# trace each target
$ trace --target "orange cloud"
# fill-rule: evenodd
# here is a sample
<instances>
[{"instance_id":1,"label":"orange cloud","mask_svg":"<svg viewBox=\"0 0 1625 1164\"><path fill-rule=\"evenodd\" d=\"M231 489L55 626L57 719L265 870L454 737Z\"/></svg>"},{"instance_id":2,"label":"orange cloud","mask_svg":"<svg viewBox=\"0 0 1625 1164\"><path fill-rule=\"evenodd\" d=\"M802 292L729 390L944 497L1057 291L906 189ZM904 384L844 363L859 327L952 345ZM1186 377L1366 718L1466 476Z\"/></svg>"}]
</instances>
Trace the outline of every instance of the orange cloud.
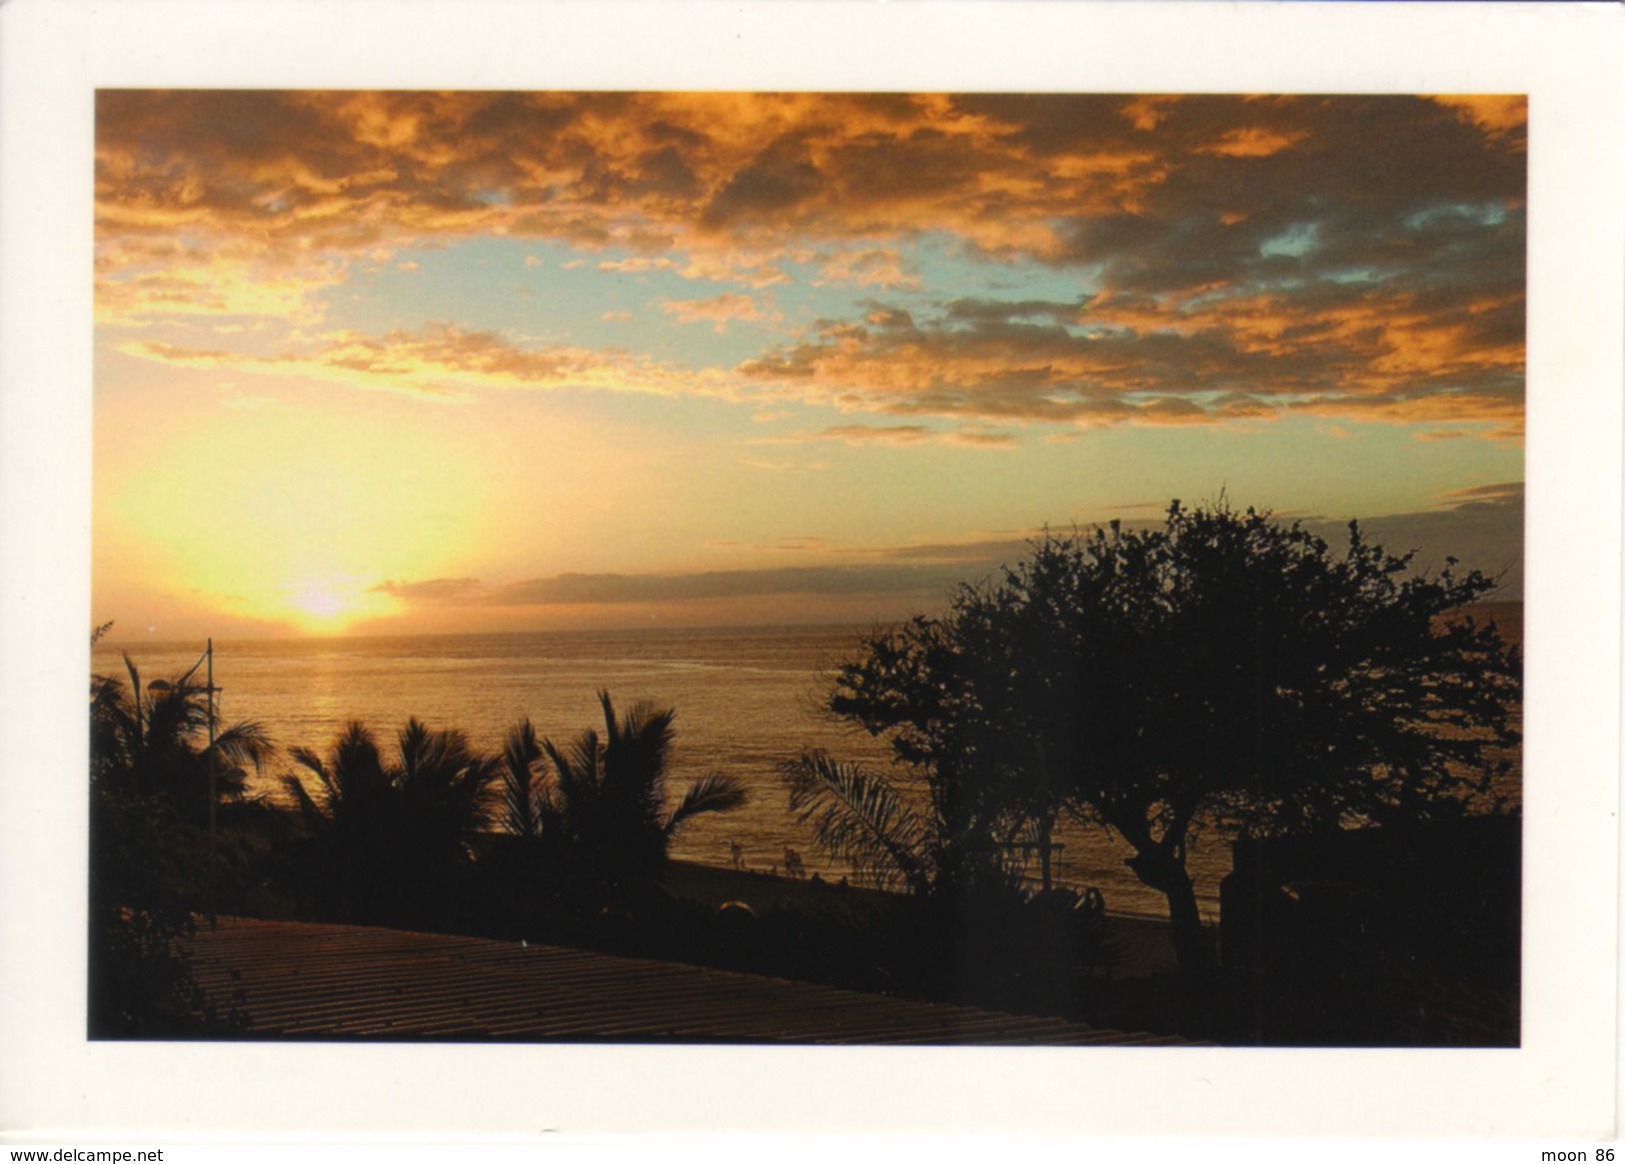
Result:
<instances>
[{"instance_id":1,"label":"orange cloud","mask_svg":"<svg viewBox=\"0 0 1625 1164\"><path fill-rule=\"evenodd\" d=\"M975 426L1011 421L1188 423L1261 418L1294 410L1515 432L1522 407L1525 101L1520 97L1123 96L1104 94L308 93L114 90L97 97L97 319L134 328L196 316L235 323L278 320L310 338L277 357L188 348L173 334L125 349L149 359L285 370L433 395L497 386L576 384L652 391L762 394L903 418L938 417ZM481 235L544 239L580 249L606 272L664 272L741 289L664 305L683 322L775 321L758 291L788 283L795 264L815 265L823 282L873 288L899 301L865 305L728 369L687 370L631 354L521 345L476 327L322 336L322 300L360 268L392 262L399 250ZM935 298L911 248L926 237L957 262L1033 270L1076 289L1073 302L1017 303Z\"/></svg>"},{"instance_id":2,"label":"orange cloud","mask_svg":"<svg viewBox=\"0 0 1625 1164\"><path fill-rule=\"evenodd\" d=\"M98 240L94 307L98 322L140 326L161 318L200 317L237 317L280 320L296 324L313 323L319 316L315 298L348 278L342 261L320 256L297 268L271 260L262 247L239 240L225 240L217 247L178 238L138 235Z\"/></svg>"},{"instance_id":3,"label":"orange cloud","mask_svg":"<svg viewBox=\"0 0 1625 1164\"><path fill-rule=\"evenodd\" d=\"M1167 115L1166 108L1178 101L1178 97L1170 95L1146 96L1137 98L1123 107L1122 114L1136 129L1145 132L1154 131Z\"/></svg>"},{"instance_id":4,"label":"orange cloud","mask_svg":"<svg viewBox=\"0 0 1625 1164\"><path fill-rule=\"evenodd\" d=\"M979 448L1018 448L1019 442L1012 433L980 428L965 428L946 433L943 439L949 442Z\"/></svg>"},{"instance_id":5,"label":"orange cloud","mask_svg":"<svg viewBox=\"0 0 1625 1164\"><path fill-rule=\"evenodd\" d=\"M98 100L97 219L106 235L162 231L253 237L272 249L338 253L425 236L488 232L555 238L590 247L626 246L642 254L699 250L710 236L781 252L790 236L824 240L901 238L924 227L960 236L986 252L1056 256L1066 249L1066 221L1083 213L1150 212L1183 194L1179 176L1200 157L1256 164L1312 137L1334 147L1297 158L1295 177L1308 184L1370 184L1380 173L1340 169L1338 158L1393 155L1395 123L1426 126L1420 148L1460 153L1445 128L1458 108L1501 128L1512 126L1517 104L1507 99L1440 99L1441 124L1427 126L1418 100L1279 98L890 94L102 92ZM1474 163L1463 154L1454 169L1427 175L1429 185L1474 180Z\"/></svg>"},{"instance_id":6,"label":"orange cloud","mask_svg":"<svg viewBox=\"0 0 1625 1164\"><path fill-rule=\"evenodd\" d=\"M1525 416L1521 400L1502 397L1440 394L1411 397L1389 395L1356 397L1328 396L1315 401L1291 405L1292 410L1319 416L1402 424L1472 422L1494 427L1487 434L1507 440L1524 436Z\"/></svg>"},{"instance_id":7,"label":"orange cloud","mask_svg":"<svg viewBox=\"0 0 1625 1164\"><path fill-rule=\"evenodd\" d=\"M824 271L821 283L847 284L884 289L918 289L921 285L920 275L896 249L860 249L842 248L828 254L811 253L795 256L799 259L818 262Z\"/></svg>"},{"instance_id":8,"label":"orange cloud","mask_svg":"<svg viewBox=\"0 0 1625 1164\"><path fill-rule=\"evenodd\" d=\"M839 440L849 444L879 443L892 444L912 444L930 440L936 435L924 425L900 425L880 426L851 424L831 427L815 435L816 439Z\"/></svg>"},{"instance_id":9,"label":"orange cloud","mask_svg":"<svg viewBox=\"0 0 1625 1164\"><path fill-rule=\"evenodd\" d=\"M1259 420L1299 410L1354 419L1407 423L1423 421L1484 422L1505 436L1520 431L1522 411L1521 316L1478 299L1432 300L1427 311L1415 295L1381 296L1364 287L1352 295L1327 294L1307 307L1276 294L1201 297L1173 310L1154 300L1114 299L1086 304L959 300L931 318L875 305L862 321L826 321L814 336L740 366L740 376L845 409L903 416L937 415L984 422L1021 420L1076 424L1188 424Z\"/></svg>"},{"instance_id":10,"label":"orange cloud","mask_svg":"<svg viewBox=\"0 0 1625 1164\"><path fill-rule=\"evenodd\" d=\"M1286 131L1265 127L1249 126L1226 131L1216 143L1200 148L1198 152L1234 158L1258 158L1269 157L1298 143L1308 136L1307 131Z\"/></svg>"},{"instance_id":11,"label":"orange cloud","mask_svg":"<svg viewBox=\"0 0 1625 1164\"><path fill-rule=\"evenodd\" d=\"M661 304L661 309L683 323L710 322L718 333L724 332L728 323L734 321L759 321L769 316L750 296L739 294L724 294L710 299L669 301Z\"/></svg>"},{"instance_id":12,"label":"orange cloud","mask_svg":"<svg viewBox=\"0 0 1625 1164\"><path fill-rule=\"evenodd\" d=\"M659 258L643 256L638 256L622 260L603 261L598 264L598 269L602 271L621 273L641 273L657 270L668 270L677 267L676 262L669 258Z\"/></svg>"},{"instance_id":13,"label":"orange cloud","mask_svg":"<svg viewBox=\"0 0 1625 1164\"><path fill-rule=\"evenodd\" d=\"M1525 482L1517 481L1475 486L1451 491L1442 495L1436 506L1457 506L1465 504L1523 502L1525 495Z\"/></svg>"},{"instance_id":14,"label":"orange cloud","mask_svg":"<svg viewBox=\"0 0 1625 1164\"><path fill-rule=\"evenodd\" d=\"M1014 434L978 426L939 430L920 424L875 425L871 424L843 424L829 427L818 432L789 437L767 438L764 443L799 443L805 441L839 441L852 446L875 444L908 445L927 443L945 443L977 448L1014 448L1020 444Z\"/></svg>"},{"instance_id":15,"label":"orange cloud","mask_svg":"<svg viewBox=\"0 0 1625 1164\"><path fill-rule=\"evenodd\" d=\"M1526 127L1528 102L1526 95L1433 95L1433 100L1455 111L1491 135L1502 135Z\"/></svg>"},{"instance_id":16,"label":"orange cloud","mask_svg":"<svg viewBox=\"0 0 1625 1164\"><path fill-rule=\"evenodd\" d=\"M780 252L787 233L820 239L908 235L923 220L992 252L1051 253L1061 242L1045 220L1084 208L1133 204L1142 184L1158 181L1165 168L1155 152L1111 140L1083 141L1034 167L1016 113L939 95L717 94L225 93L106 91L98 102L97 221L105 236L158 232L253 238L275 253L344 253L433 236L494 232L557 238L585 246L624 245L647 254L676 246L715 269L720 262L705 240L725 234L729 248L763 243ZM1106 97L1093 103L1112 117L1122 100Z\"/></svg>"},{"instance_id":17,"label":"orange cloud","mask_svg":"<svg viewBox=\"0 0 1625 1164\"><path fill-rule=\"evenodd\" d=\"M496 333L438 324L418 332L396 331L377 337L351 331L329 334L307 350L264 356L210 349L196 349L155 341L134 341L119 346L125 354L167 363L304 376L353 386L452 401L474 390L580 388L660 394L734 395L734 384L724 375L671 368L644 357L558 345L533 348L516 344Z\"/></svg>"}]
</instances>

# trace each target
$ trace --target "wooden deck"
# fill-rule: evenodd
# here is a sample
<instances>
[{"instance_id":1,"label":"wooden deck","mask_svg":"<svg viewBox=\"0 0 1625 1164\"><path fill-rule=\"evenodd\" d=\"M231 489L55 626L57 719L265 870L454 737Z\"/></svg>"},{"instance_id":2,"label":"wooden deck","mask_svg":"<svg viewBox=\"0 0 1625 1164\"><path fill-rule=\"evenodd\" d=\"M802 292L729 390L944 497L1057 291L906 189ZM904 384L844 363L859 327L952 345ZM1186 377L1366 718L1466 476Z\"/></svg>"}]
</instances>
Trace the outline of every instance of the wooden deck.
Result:
<instances>
[{"instance_id":1,"label":"wooden deck","mask_svg":"<svg viewBox=\"0 0 1625 1164\"><path fill-rule=\"evenodd\" d=\"M1091 1028L1077 1023L893 998L753 975L548 946L370 928L222 918L216 931L201 927L189 944L197 981L222 1011L234 1002L246 1016L248 1038L478 1042L579 1042L870 1045L1180 1045L1177 1038Z\"/></svg>"}]
</instances>

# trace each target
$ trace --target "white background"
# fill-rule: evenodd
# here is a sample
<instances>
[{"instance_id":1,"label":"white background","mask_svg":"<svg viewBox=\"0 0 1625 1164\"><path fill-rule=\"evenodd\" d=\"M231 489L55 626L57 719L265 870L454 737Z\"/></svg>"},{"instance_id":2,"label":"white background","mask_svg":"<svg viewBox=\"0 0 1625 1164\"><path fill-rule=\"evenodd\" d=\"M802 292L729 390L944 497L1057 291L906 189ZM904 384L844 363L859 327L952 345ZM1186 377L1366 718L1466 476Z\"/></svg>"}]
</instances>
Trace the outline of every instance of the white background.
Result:
<instances>
[{"instance_id":1,"label":"white background","mask_svg":"<svg viewBox=\"0 0 1625 1164\"><path fill-rule=\"evenodd\" d=\"M1617 5L901 2L368 2L8 0L0 11L0 751L0 1142L44 1143L316 1140L531 1143L539 1136L649 1130L708 1159L938 1153L942 1134L1093 1137L1092 1142L955 1142L982 1158L1082 1153L1170 1160L1194 1151L1287 1159L1369 1159L1372 1154L1539 1161L1541 1149L1587 1147L1614 1134L1617 1100L1622 328L1625 310L1625 10ZM1524 1039L1521 1049L1488 1051L900 1050L90 1044L84 1039L85 697L88 628L93 93L97 87L612 88L1530 93L1531 107ZM675 1140L673 1133L910 1133L903 1142ZM1493 1144L1361 1144L1364 1136L1489 1138ZM1116 1136L1194 1137L1198 1140L1109 1141ZM1334 1137L1303 1146L1278 1137ZM1273 1137L1265 1148L1230 1136Z\"/></svg>"}]
</instances>

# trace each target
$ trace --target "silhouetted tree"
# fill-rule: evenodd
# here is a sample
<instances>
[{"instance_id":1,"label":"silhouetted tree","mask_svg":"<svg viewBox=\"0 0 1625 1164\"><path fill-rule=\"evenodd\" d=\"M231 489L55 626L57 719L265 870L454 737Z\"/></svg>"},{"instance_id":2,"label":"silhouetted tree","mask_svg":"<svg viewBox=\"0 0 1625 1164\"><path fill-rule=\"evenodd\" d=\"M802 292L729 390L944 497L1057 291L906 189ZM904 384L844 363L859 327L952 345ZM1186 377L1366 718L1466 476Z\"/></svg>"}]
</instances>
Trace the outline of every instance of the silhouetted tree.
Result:
<instances>
[{"instance_id":1,"label":"silhouetted tree","mask_svg":"<svg viewBox=\"0 0 1625 1164\"><path fill-rule=\"evenodd\" d=\"M274 749L263 728L256 722L239 722L216 731L213 743L209 743L209 708L206 688L194 680L199 664L174 680L157 680L144 687L136 665L125 656L130 686L115 678L93 675L91 689L91 779L127 795L168 797L183 820L201 827L208 822L210 775L212 768L219 806L241 803L245 798L247 765L258 770Z\"/></svg>"},{"instance_id":2,"label":"silhouetted tree","mask_svg":"<svg viewBox=\"0 0 1625 1164\"><path fill-rule=\"evenodd\" d=\"M912 793L878 772L811 751L780 767L793 810L826 853L849 862L858 877L885 889L901 884L910 894L886 914L885 937L875 951L876 962L935 997L1002 1009L1064 1014L1077 1002L1086 972L1110 959L1099 895L1059 890L1029 894L1008 839L1015 824L1009 811L984 819L954 819L941 796L952 784L936 777Z\"/></svg>"},{"instance_id":3,"label":"silhouetted tree","mask_svg":"<svg viewBox=\"0 0 1625 1164\"><path fill-rule=\"evenodd\" d=\"M608 691L598 692L605 723L604 735L588 728L562 748L545 739L541 746L553 766L560 857L574 886L584 895L598 899L598 904L634 904L657 883L672 838L685 823L700 815L733 810L746 803L746 789L734 778L710 774L690 784L674 808L666 808L666 786L675 712L640 702L618 719Z\"/></svg>"},{"instance_id":4,"label":"silhouetted tree","mask_svg":"<svg viewBox=\"0 0 1625 1164\"><path fill-rule=\"evenodd\" d=\"M890 741L898 759L951 789L952 798L987 818L1005 811L1044 822L1064 808L1123 837L1134 850L1130 865L1143 882L1167 896L1182 971L1200 975L1211 963L1185 858L1192 828L1205 821L1235 832L1303 831L1455 815L1493 776L1492 749L1511 747L1521 663L1495 629L1451 613L1490 594L1495 584L1478 572L1457 573L1454 559L1432 576L1364 541L1355 523L1341 554L1303 528L1222 504L1188 511L1175 502L1161 528L1131 531L1119 526L1044 540L998 580L958 591L947 614L870 636L862 658L842 668L830 706Z\"/></svg>"},{"instance_id":5,"label":"silhouetted tree","mask_svg":"<svg viewBox=\"0 0 1625 1164\"><path fill-rule=\"evenodd\" d=\"M259 766L273 749L259 725L239 722L217 733L213 748L209 746L207 692L191 681L196 668L172 681L143 686L137 667L126 657L129 686L114 677L92 676L90 696L90 841L89 1028L98 1037L163 1037L194 1033L216 1022L176 945L195 928L195 915L207 910L220 881L238 869L235 846L211 847L208 831L209 766L214 765L221 808L244 806L244 765ZM112 624L105 624L92 635L92 643Z\"/></svg>"},{"instance_id":6,"label":"silhouetted tree","mask_svg":"<svg viewBox=\"0 0 1625 1164\"><path fill-rule=\"evenodd\" d=\"M341 919L401 924L446 920L462 879L472 863L472 842L490 826L490 791L500 769L497 761L478 755L459 731L432 731L413 718L397 735L395 753L385 758L367 727L352 722L324 757L299 747L289 753L315 780L314 792L298 773L284 776L284 784L298 805L308 837L295 869L302 873L307 896Z\"/></svg>"}]
</instances>

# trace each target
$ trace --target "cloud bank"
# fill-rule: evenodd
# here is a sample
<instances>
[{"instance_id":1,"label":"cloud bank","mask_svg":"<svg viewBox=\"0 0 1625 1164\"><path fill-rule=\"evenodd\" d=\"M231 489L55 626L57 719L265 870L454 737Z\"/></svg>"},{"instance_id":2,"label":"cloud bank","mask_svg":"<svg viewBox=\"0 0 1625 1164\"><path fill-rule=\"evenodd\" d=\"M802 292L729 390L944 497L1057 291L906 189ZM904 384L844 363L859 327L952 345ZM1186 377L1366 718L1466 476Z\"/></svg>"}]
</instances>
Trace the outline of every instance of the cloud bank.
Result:
<instances>
[{"instance_id":1,"label":"cloud bank","mask_svg":"<svg viewBox=\"0 0 1625 1164\"><path fill-rule=\"evenodd\" d=\"M686 603L778 597L894 599L915 599L923 610L940 607L956 586L996 577L1003 566L1019 561L1046 532L1038 529L1024 533L988 535L952 543L904 545L853 552L818 543L785 547L827 552L819 565L668 573L567 573L489 586L474 578L385 582L374 589L415 607L455 606L518 607ZM1497 483L1449 493L1430 509L1360 520L1363 536L1397 555L1415 551L1414 568L1436 573L1449 556L1500 581L1495 600L1522 600L1523 484ZM1296 519L1337 549L1347 544L1347 518L1311 515ZM1127 527L1159 525L1161 517L1148 515L1124 519ZM1152 506L1134 506L1141 515Z\"/></svg>"},{"instance_id":2,"label":"cloud bank","mask_svg":"<svg viewBox=\"0 0 1625 1164\"><path fill-rule=\"evenodd\" d=\"M103 90L97 101L97 306L102 323L132 330L196 318L281 323L299 335L287 352L189 346L167 335L126 342L132 355L179 363L281 364L357 385L399 387L428 396L492 386L587 386L773 397L905 420L936 418L974 426L1249 423L1296 415L1412 425L1440 436L1522 434L1523 397L1526 110L1519 97L208 92ZM670 276L705 286L658 305L664 317L730 334L748 324L766 337L745 360L690 366L646 354L547 346L459 321L443 329L335 336L323 324L323 295L407 250L480 238L548 241L588 256L603 277ZM788 322L756 296L802 279L871 296L807 326ZM1006 296L991 290L999 272L1035 272L1067 294ZM952 286L949 275L973 269L985 277L975 294Z\"/></svg>"}]
</instances>

